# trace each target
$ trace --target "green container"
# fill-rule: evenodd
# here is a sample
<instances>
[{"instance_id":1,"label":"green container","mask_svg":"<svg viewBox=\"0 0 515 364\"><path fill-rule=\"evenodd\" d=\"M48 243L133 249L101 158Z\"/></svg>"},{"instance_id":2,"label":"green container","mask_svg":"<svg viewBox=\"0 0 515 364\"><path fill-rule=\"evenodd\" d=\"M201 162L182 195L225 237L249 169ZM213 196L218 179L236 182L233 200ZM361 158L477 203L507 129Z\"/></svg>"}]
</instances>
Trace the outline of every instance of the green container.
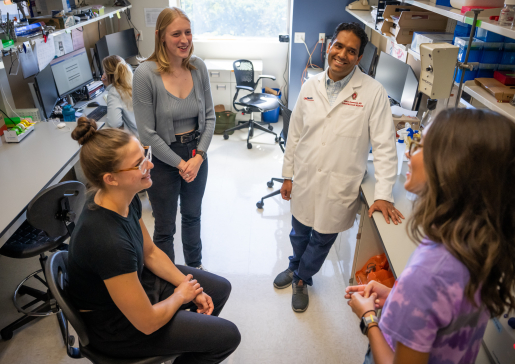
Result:
<instances>
[{"instance_id":1,"label":"green container","mask_svg":"<svg viewBox=\"0 0 515 364\"><path fill-rule=\"evenodd\" d=\"M236 115L237 114L230 111L224 111L220 112L215 112L216 117L216 121L214 134L223 134L225 130L226 130L235 126ZM234 131L226 133L229 135L233 135Z\"/></svg>"}]
</instances>

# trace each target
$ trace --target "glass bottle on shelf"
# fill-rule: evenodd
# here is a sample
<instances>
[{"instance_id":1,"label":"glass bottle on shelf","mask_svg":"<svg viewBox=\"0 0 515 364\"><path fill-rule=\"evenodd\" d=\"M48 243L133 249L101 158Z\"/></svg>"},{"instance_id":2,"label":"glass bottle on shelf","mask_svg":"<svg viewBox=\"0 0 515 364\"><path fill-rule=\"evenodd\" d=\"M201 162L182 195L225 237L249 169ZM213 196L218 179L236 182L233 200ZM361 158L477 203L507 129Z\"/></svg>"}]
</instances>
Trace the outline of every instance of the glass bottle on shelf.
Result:
<instances>
[{"instance_id":1,"label":"glass bottle on shelf","mask_svg":"<svg viewBox=\"0 0 515 364\"><path fill-rule=\"evenodd\" d=\"M513 26L515 15L515 0L505 0L505 5L503 9L501 11L499 19L499 25L502 26L509 26L509 27Z\"/></svg>"}]
</instances>

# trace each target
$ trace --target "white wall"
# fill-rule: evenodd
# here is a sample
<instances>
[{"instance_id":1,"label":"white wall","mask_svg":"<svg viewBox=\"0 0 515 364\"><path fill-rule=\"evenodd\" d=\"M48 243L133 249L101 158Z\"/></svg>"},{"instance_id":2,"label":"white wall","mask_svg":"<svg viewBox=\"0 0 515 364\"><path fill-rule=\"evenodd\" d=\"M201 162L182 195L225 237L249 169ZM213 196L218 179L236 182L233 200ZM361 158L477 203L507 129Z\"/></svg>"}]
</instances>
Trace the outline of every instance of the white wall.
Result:
<instances>
[{"instance_id":1,"label":"white wall","mask_svg":"<svg viewBox=\"0 0 515 364\"><path fill-rule=\"evenodd\" d=\"M142 39L139 44L139 49L142 57L149 57L154 50L155 44L155 27L145 27L145 19L144 8L163 8L177 5L177 0L134 0L130 2L132 3L131 14L132 22L141 33L142 35Z\"/></svg>"},{"instance_id":2,"label":"white wall","mask_svg":"<svg viewBox=\"0 0 515 364\"><path fill-rule=\"evenodd\" d=\"M212 40L194 41L194 54L203 59L261 59L263 62L263 75L271 75L276 77L276 81L265 79L263 81L263 86L283 89L285 83L283 76L285 70L289 43L281 43L277 40L272 40L268 41L252 40L241 41L235 40L223 40L225 41ZM287 69L284 76L287 81L289 72Z\"/></svg>"}]
</instances>

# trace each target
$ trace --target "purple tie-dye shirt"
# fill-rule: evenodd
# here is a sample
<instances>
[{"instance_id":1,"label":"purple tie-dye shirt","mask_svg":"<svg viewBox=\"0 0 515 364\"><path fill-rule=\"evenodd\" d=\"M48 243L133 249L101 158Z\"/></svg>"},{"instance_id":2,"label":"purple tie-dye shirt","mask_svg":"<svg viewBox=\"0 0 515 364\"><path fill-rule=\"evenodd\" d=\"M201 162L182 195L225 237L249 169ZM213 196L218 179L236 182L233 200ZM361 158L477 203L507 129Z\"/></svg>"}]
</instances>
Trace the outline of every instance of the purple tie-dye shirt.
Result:
<instances>
[{"instance_id":1,"label":"purple tie-dye shirt","mask_svg":"<svg viewBox=\"0 0 515 364\"><path fill-rule=\"evenodd\" d=\"M465 287L469 280L469 272L461 262L451 255L444 245L424 240L413 253L407 266L397 281L385 303L380 321L380 328L393 351L398 342L416 351L430 353L429 364L455 364L474 363L489 319L489 314L485 307L475 308L467 299L464 293ZM476 294L476 302L479 302L479 290Z\"/></svg>"}]
</instances>

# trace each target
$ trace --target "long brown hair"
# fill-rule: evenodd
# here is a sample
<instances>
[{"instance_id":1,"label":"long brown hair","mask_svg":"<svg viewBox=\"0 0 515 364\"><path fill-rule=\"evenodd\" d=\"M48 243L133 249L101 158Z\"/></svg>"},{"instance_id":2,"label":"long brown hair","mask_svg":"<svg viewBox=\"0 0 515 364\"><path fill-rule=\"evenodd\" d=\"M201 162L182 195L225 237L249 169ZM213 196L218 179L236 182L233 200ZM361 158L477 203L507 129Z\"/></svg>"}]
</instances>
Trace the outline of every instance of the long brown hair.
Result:
<instances>
[{"instance_id":1,"label":"long brown hair","mask_svg":"<svg viewBox=\"0 0 515 364\"><path fill-rule=\"evenodd\" d=\"M117 55L111 55L103 59L102 65L107 77L107 81L115 87L130 112L133 110L132 101L132 87L133 73L124 59Z\"/></svg>"},{"instance_id":2,"label":"long brown hair","mask_svg":"<svg viewBox=\"0 0 515 364\"><path fill-rule=\"evenodd\" d=\"M490 111L460 109L443 111L435 119L425 134L423 159L427 182L414 207L408 230L413 240L420 243L426 235L432 241L443 244L452 255L466 266L471 275L465 290L466 298L475 305L474 295L480 289L480 299L494 318L515 309L515 225L515 123L503 116Z\"/></svg>"},{"instance_id":3,"label":"long brown hair","mask_svg":"<svg viewBox=\"0 0 515 364\"><path fill-rule=\"evenodd\" d=\"M72 138L77 141L82 147L80 153L80 162L84 173L93 190L103 189L105 186L103 179L105 174L110 173L118 169L123 159L124 155L120 150L128 145L132 137L129 133L123 131L115 128L97 130L97 126L95 121L86 117L79 117L76 128L72 131Z\"/></svg>"},{"instance_id":4,"label":"long brown hair","mask_svg":"<svg viewBox=\"0 0 515 364\"><path fill-rule=\"evenodd\" d=\"M175 7L170 7L162 10L158 17L156 22L155 49L151 56L146 61L153 61L157 63L158 67L157 69L159 73L167 73L170 69L170 65L166 50L166 46L163 40L166 30L166 29L176 18L181 17L191 22L187 15L182 9ZM182 62L182 67L183 67L189 70L197 70L190 62L194 49L193 43L192 43L189 54Z\"/></svg>"}]
</instances>

